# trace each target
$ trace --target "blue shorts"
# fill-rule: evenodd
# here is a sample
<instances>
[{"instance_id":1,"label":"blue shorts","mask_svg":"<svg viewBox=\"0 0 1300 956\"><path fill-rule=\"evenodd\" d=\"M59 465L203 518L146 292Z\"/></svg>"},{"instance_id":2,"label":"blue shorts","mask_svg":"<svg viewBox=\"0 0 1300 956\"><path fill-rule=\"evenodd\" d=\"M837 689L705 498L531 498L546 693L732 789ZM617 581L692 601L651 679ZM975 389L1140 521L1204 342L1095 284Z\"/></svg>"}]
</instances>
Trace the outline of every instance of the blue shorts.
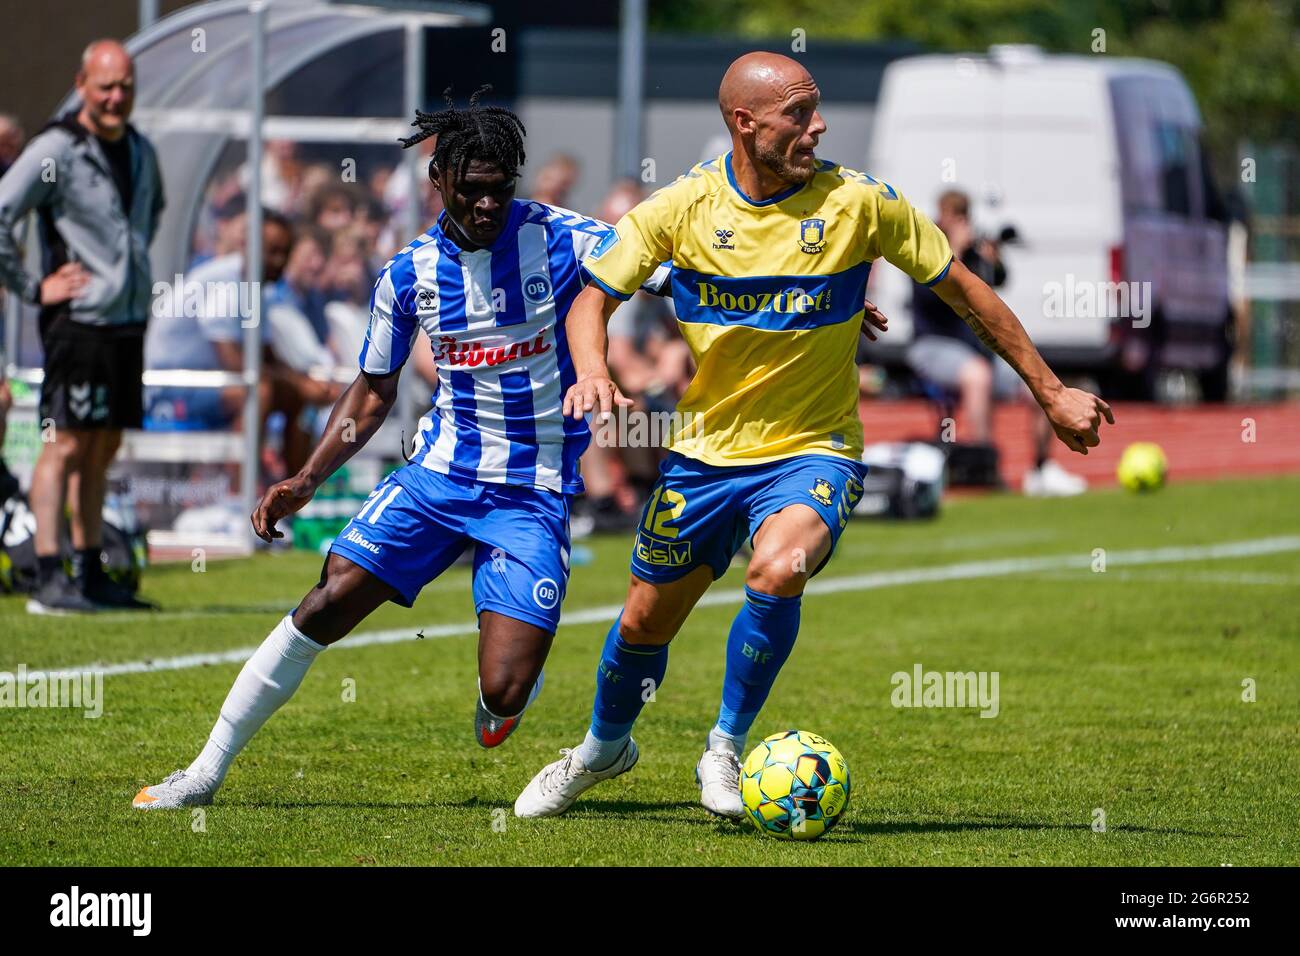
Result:
<instances>
[{"instance_id":1,"label":"blue shorts","mask_svg":"<svg viewBox=\"0 0 1300 956\"><path fill-rule=\"evenodd\" d=\"M407 465L384 479L329 548L399 591L393 601L410 608L421 588L446 570L471 544L475 545L472 588L476 613L491 611L555 632L569 573L569 497L528 487L470 481L441 474L417 465Z\"/></svg>"},{"instance_id":2,"label":"blue shorts","mask_svg":"<svg viewBox=\"0 0 1300 956\"><path fill-rule=\"evenodd\" d=\"M672 452L664 462L639 524L631 564L632 573L644 580L660 584L676 580L702 564L712 567L714 579L722 576L746 538L751 539L767 517L794 503L810 506L822 517L831 533L831 554L862 494L867 465L832 455L810 454L752 466L714 467Z\"/></svg>"}]
</instances>

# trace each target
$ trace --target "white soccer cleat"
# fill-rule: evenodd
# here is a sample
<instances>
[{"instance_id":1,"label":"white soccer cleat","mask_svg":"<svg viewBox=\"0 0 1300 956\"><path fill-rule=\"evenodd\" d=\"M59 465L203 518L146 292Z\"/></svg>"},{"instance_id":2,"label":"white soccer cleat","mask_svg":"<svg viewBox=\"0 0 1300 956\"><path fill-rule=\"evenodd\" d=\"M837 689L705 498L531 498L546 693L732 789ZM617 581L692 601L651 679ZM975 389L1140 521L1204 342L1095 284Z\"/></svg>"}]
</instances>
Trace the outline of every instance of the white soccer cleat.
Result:
<instances>
[{"instance_id":1,"label":"white soccer cleat","mask_svg":"<svg viewBox=\"0 0 1300 956\"><path fill-rule=\"evenodd\" d=\"M167 777L159 784L142 788L133 800L133 807L142 810L169 809L210 805L217 788L210 780L190 774L184 770L178 770Z\"/></svg>"},{"instance_id":2,"label":"white soccer cleat","mask_svg":"<svg viewBox=\"0 0 1300 956\"><path fill-rule=\"evenodd\" d=\"M516 816L523 818L538 818L558 815L568 809L581 794L599 782L621 775L634 767L640 755L635 743L630 737L626 747L610 766L598 771L588 770L574 749L561 749L564 758L543 768L530 782L516 800L514 808Z\"/></svg>"},{"instance_id":3,"label":"white soccer cleat","mask_svg":"<svg viewBox=\"0 0 1300 956\"><path fill-rule=\"evenodd\" d=\"M696 780L701 790L701 803L710 813L729 818L741 818L744 814L740 785L741 766L737 758L732 752L724 750L705 750L696 767Z\"/></svg>"},{"instance_id":4,"label":"white soccer cleat","mask_svg":"<svg viewBox=\"0 0 1300 956\"><path fill-rule=\"evenodd\" d=\"M1053 497L1063 497L1077 495L1087 491L1087 481L1081 477L1068 472L1050 459L1037 469L1031 469L1024 474L1023 491L1028 496Z\"/></svg>"}]
</instances>

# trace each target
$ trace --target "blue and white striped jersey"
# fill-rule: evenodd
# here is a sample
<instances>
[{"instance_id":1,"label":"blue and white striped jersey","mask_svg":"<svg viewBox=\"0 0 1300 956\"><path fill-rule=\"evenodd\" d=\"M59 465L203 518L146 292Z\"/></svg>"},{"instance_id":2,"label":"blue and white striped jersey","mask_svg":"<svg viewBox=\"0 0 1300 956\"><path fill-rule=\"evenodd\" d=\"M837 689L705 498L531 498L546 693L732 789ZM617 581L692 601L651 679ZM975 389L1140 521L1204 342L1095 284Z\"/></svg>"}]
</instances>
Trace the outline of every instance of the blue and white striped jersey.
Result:
<instances>
[{"instance_id":1,"label":"blue and white striped jersey","mask_svg":"<svg viewBox=\"0 0 1300 956\"><path fill-rule=\"evenodd\" d=\"M515 200L503 231L491 248L464 252L443 231L444 218L400 251L382 269L372 293L370 321L359 359L362 371L383 375L397 370L407 359L419 328L429 335L439 378L431 409L421 420L411 461L437 472L476 481L527 486L571 495L583 490L577 462L590 441L589 423L561 416L562 398L576 378L566 341L564 320L576 295L590 279L579 263L613 230L608 225L561 208L535 202ZM644 286L659 291L669 274L665 265Z\"/></svg>"}]
</instances>

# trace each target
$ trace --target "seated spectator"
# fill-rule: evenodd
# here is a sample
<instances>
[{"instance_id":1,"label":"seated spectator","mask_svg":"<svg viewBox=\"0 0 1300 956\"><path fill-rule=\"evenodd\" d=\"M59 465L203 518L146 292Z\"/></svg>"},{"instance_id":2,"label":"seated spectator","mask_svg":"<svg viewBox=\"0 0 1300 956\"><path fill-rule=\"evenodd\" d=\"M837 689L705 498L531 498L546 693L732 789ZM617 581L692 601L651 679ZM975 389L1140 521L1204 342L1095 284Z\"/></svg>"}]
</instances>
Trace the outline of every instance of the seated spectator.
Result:
<instances>
[{"instance_id":1,"label":"seated spectator","mask_svg":"<svg viewBox=\"0 0 1300 956\"><path fill-rule=\"evenodd\" d=\"M326 266L332 251L333 241L330 233L314 225L300 227L282 277L273 285L274 303L290 305L306 318L315 332L319 343L324 344L329 338L328 324L324 314L326 295L324 288Z\"/></svg>"},{"instance_id":2,"label":"seated spectator","mask_svg":"<svg viewBox=\"0 0 1300 956\"><path fill-rule=\"evenodd\" d=\"M609 368L624 395L651 411L671 411L689 385L693 372L690 350L677 328L671 298L638 291L634 296L615 310L607 326ZM613 225L642 199L641 190L634 181L625 180L616 184L601 206L599 217Z\"/></svg>"},{"instance_id":3,"label":"seated spectator","mask_svg":"<svg viewBox=\"0 0 1300 956\"><path fill-rule=\"evenodd\" d=\"M670 413L689 384L693 369L689 348L678 332L670 298L639 292L616 309L607 325L609 371L625 396L633 400L633 407L618 414ZM634 524L643 494L636 489L635 482L647 488L652 484L665 449L658 447L606 447L594 440L580 463L587 492L583 510L589 512L596 530L618 530ZM613 225L643 198L639 185L630 179L616 183L602 204L597 217Z\"/></svg>"},{"instance_id":4,"label":"seated spectator","mask_svg":"<svg viewBox=\"0 0 1300 956\"><path fill-rule=\"evenodd\" d=\"M561 153L553 156L541 166L535 176L527 198L553 205L568 208L570 194L577 181L580 170L578 162L570 155Z\"/></svg>"},{"instance_id":5,"label":"seated spectator","mask_svg":"<svg viewBox=\"0 0 1300 956\"><path fill-rule=\"evenodd\" d=\"M355 188L350 188L346 184L334 182L324 186L311 197L308 205L307 212L309 222L317 228L331 234L344 230L351 226L357 214L361 200Z\"/></svg>"},{"instance_id":6,"label":"seated spectator","mask_svg":"<svg viewBox=\"0 0 1300 956\"><path fill-rule=\"evenodd\" d=\"M241 192L227 199L219 205L212 205L208 211L211 217L210 232L212 239L197 250L188 267L192 270L206 262L232 254L242 252L246 239L246 198Z\"/></svg>"},{"instance_id":7,"label":"seated spectator","mask_svg":"<svg viewBox=\"0 0 1300 956\"><path fill-rule=\"evenodd\" d=\"M14 162L22 151L25 141L25 134L22 126L17 117L6 114L0 114L0 176L2 176Z\"/></svg>"},{"instance_id":8,"label":"seated spectator","mask_svg":"<svg viewBox=\"0 0 1300 956\"><path fill-rule=\"evenodd\" d=\"M325 300L324 313L328 329L327 344L337 364L352 365L362 346L369 319L369 302L376 272L367 256L372 247L359 220L352 228L336 236L324 271L322 289Z\"/></svg>"},{"instance_id":9,"label":"seated spectator","mask_svg":"<svg viewBox=\"0 0 1300 956\"><path fill-rule=\"evenodd\" d=\"M179 295L164 294L157 299L146 341L146 368L243 372L244 319L250 314L244 267L242 250L208 261L187 275ZM281 411L287 420L285 458L306 461L301 449L309 441L297 435L299 415L306 406L331 405L341 391L335 383L317 381L305 373L314 364L331 362L310 324L291 307L284 304L273 291L292 255L293 231L286 218L267 211L263 231L262 337L264 345L261 382L263 423L272 412ZM168 386L147 390L145 428L152 430L220 430L239 428L245 388L233 385L218 389Z\"/></svg>"},{"instance_id":10,"label":"seated spectator","mask_svg":"<svg viewBox=\"0 0 1300 956\"><path fill-rule=\"evenodd\" d=\"M1033 431L1036 453L1035 466L1024 475L1023 490L1028 495L1057 496L1078 494L1087 489L1085 480L1064 470L1049 458L1053 432L1048 418L1039 413L1030 391L1016 372L1002 359L988 350L964 321L930 289L913 282L913 312L915 339L907 351L907 360L913 371L922 379L960 393L961 441L978 444L992 443L994 400L1017 400L1034 404ZM969 215L969 197L963 192L951 189L940 196L936 224L946 234L955 257L994 288L1004 283L1007 276L995 242L976 238Z\"/></svg>"}]
</instances>

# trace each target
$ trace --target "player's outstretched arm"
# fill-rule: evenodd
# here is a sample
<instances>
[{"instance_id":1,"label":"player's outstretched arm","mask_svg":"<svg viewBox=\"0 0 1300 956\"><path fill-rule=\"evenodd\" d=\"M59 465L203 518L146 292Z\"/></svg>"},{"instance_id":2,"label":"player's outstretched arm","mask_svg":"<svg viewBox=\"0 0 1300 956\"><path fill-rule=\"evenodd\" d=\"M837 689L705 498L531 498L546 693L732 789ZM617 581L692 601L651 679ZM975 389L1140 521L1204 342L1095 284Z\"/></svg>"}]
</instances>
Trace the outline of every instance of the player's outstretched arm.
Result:
<instances>
[{"instance_id":1,"label":"player's outstretched arm","mask_svg":"<svg viewBox=\"0 0 1300 956\"><path fill-rule=\"evenodd\" d=\"M381 377L362 371L334 405L320 441L299 473L270 487L251 516L254 532L266 542L284 535L274 527L279 520L301 509L312 497L321 484L365 445L386 419L396 399L400 370Z\"/></svg>"},{"instance_id":2,"label":"player's outstretched arm","mask_svg":"<svg viewBox=\"0 0 1300 956\"><path fill-rule=\"evenodd\" d=\"M987 347L1007 361L1025 381L1050 421L1059 439L1072 450L1087 455L1087 448L1100 444L1098 432L1103 416L1108 423L1115 424L1110 407L1099 398L1085 391L1065 387L1044 361L1015 315L991 288L958 261L953 261L947 275L933 287L935 292L961 317Z\"/></svg>"},{"instance_id":3,"label":"player's outstretched arm","mask_svg":"<svg viewBox=\"0 0 1300 956\"><path fill-rule=\"evenodd\" d=\"M565 395L561 414L580 419L599 405L601 421L606 420L615 405L630 406L632 401L624 397L610 377L607 365L607 322L621 302L592 283L576 296L565 319L566 334L576 375L576 382Z\"/></svg>"}]
</instances>

